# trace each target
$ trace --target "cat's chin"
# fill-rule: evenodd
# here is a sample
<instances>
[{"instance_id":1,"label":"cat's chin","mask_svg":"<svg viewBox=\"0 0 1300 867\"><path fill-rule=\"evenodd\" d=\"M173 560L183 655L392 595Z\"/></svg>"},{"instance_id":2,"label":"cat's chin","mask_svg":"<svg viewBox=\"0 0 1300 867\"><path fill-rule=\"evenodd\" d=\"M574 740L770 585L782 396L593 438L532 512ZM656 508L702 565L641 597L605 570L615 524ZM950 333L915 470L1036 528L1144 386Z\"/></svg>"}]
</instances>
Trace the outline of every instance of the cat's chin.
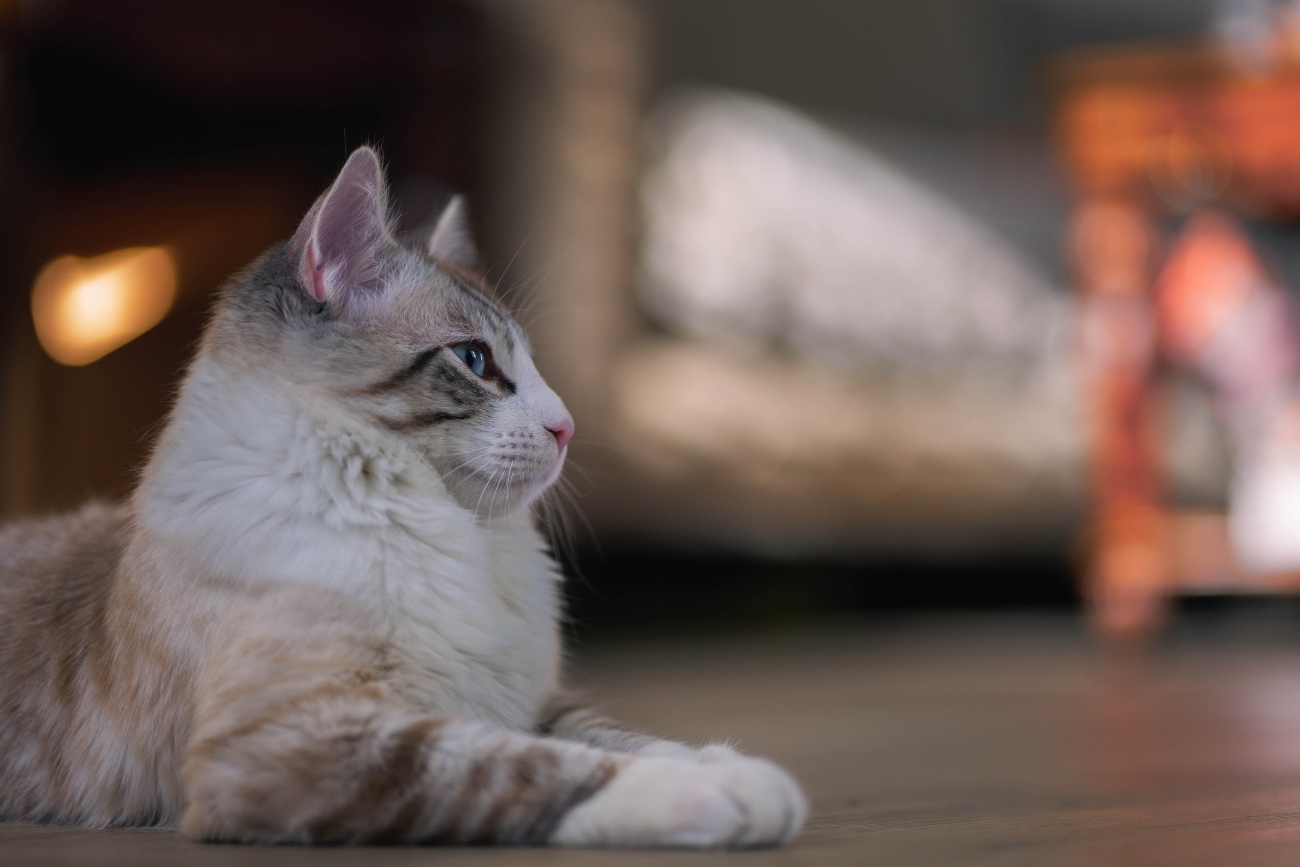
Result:
<instances>
[{"instance_id":1,"label":"cat's chin","mask_svg":"<svg viewBox=\"0 0 1300 867\"><path fill-rule=\"evenodd\" d=\"M458 504L482 517L501 517L518 511L528 506L558 479L563 467L565 452L561 452L549 468L541 472L525 475L516 470L512 472L486 472L479 470L462 470L445 479L448 489Z\"/></svg>"}]
</instances>

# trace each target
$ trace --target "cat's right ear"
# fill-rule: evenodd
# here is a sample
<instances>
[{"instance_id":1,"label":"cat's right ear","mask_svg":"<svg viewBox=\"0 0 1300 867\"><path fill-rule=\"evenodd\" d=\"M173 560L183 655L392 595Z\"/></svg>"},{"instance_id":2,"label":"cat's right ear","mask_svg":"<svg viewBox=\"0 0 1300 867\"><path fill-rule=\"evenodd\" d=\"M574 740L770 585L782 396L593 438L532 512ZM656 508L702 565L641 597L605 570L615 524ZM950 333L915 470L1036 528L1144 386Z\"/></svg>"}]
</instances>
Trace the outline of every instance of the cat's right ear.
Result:
<instances>
[{"instance_id":1,"label":"cat's right ear","mask_svg":"<svg viewBox=\"0 0 1300 867\"><path fill-rule=\"evenodd\" d=\"M380 287L379 250L390 237L387 222L387 191L380 159L372 149L362 146L352 153L331 187L312 207L295 234L292 249L299 258L299 276L306 293L315 300L343 306L357 293L377 292Z\"/></svg>"}]
</instances>

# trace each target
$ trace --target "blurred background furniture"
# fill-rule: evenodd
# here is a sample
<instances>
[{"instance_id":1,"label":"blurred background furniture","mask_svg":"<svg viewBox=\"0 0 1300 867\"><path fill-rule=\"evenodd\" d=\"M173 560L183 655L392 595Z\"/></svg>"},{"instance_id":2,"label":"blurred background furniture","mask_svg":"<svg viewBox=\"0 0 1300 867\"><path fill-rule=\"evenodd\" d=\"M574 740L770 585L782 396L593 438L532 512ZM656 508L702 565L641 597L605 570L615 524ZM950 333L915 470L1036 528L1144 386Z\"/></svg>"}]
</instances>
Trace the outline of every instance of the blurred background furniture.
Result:
<instances>
[{"instance_id":1,"label":"blurred background furniture","mask_svg":"<svg viewBox=\"0 0 1300 867\"><path fill-rule=\"evenodd\" d=\"M1141 45L1082 50L1057 62L1051 73L1056 99L1055 136L1076 199L1068 244L1084 305L1082 350L1092 414L1089 449L1091 502L1086 593L1093 617L1104 632L1116 635L1145 634L1159 626L1174 595L1300 591L1300 573L1262 573L1244 567L1232 547L1223 510L1183 509L1167 495L1158 428L1162 420L1156 381L1169 370L1160 362L1152 282L1162 254L1161 222L1212 202L1252 217L1285 222L1300 216L1300 71L1292 44L1284 33L1264 55L1249 55L1225 41Z\"/></svg>"}]
</instances>

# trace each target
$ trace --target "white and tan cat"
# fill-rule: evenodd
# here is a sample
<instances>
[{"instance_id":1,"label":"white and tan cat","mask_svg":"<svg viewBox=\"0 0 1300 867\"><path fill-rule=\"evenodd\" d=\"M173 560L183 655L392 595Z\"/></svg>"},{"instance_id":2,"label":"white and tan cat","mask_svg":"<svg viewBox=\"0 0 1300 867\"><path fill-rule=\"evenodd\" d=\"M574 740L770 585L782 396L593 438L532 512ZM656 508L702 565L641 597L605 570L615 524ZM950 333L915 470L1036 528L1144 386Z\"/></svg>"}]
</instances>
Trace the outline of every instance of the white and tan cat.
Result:
<instances>
[{"instance_id":1,"label":"white and tan cat","mask_svg":"<svg viewBox=\"0 0 1300 867\"><path fill-rule=\"evenodd\" d=\"M127 503L10 525L0 533L0 819L84 824L176 824L192 839L289 843L468 842L603 846L741 847L786 843L801 829L807 807L797 784L777 766L718 745L701 749L630 733L565 701L559 685L559 575L526 507L559 473L574 426L562 403L535 370L523 331L466 266L473 254L457 200L413 249L397 243L388 227L384 173L372 150L357 150L291 240L269 251L226 287L138 488Z\"/></svg>"}]
</instances>

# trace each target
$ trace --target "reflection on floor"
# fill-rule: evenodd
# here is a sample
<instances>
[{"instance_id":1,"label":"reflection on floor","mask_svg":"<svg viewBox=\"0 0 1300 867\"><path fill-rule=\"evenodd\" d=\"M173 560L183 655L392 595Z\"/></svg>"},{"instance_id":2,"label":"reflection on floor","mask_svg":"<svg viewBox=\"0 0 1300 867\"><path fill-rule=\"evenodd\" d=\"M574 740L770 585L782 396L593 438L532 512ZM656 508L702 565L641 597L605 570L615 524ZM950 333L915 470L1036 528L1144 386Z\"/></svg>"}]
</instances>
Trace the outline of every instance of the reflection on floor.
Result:
<instances>
[{"instance_id":1,"label":"reflection on floor","mask_svg":"<svg viewBox=\"0 0 1300 867\"><path fill-rule=\"evenodd\" d=\"M1093 644L1076 621L1065 616L971 616L853 624L780 636L609 644L581 648L574 676L619 717L644 729L689 740L726 738L785 763L804 782L815 807L808 829L791 849L742 855L745 864L856 865L1227 865L1300 863L1300 624L1275 625L1265 637L1236 630L1184 629L1150 654L1105 653ZM192 845L162 831L88 832L0 825L0 864L48 863L241 865L248 864L489 864L714 864L732 860L714 855L477 850L274 850Z\"/></svg>"}]
</instances>

